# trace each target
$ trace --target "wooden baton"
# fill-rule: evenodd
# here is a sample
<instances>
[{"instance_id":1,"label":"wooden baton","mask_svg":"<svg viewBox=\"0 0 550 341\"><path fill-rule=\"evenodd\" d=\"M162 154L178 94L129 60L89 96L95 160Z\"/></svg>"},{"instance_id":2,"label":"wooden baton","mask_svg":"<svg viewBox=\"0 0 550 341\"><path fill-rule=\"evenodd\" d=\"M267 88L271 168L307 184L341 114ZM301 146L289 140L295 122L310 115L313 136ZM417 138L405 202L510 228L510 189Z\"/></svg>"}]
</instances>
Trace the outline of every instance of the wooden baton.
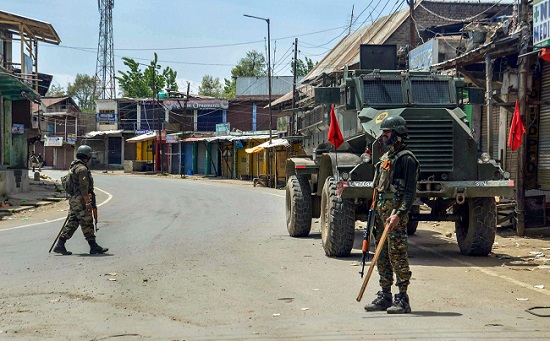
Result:
<instances>
[{"instance_id":1,"label":"wooden baton","mask_svg":"<svg viewBox=\"0 0 550 341\"><path fill-rule=\"evenodd\" d=\"M374 269L374 266L376 263L383 247L386 242L387 236L389 232L389 224L385 224L384 230L375 252L362 286L356 299L359 303L361 300L369 280ZM393 209L390 216L396 214L396 209Z\"/></svg>"}]
</instances>

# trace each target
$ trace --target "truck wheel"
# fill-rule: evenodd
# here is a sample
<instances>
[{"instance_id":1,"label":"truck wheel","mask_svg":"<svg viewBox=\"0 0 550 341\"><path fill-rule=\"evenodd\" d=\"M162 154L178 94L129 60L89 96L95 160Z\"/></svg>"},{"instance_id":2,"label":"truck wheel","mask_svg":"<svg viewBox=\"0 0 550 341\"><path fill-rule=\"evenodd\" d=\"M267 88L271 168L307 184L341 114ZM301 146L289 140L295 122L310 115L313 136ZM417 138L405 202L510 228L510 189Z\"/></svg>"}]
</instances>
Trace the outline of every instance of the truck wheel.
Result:
<instances>
[{"instance_id":1,"label":"truck wheel","mask_svg":"<svg viewBox=\"0 0 550 341\"><path fill-rule=\"evenodd\" d=\"M353 203L349 200L338 197L337 192L337 184L333 177L329 177L325 182L323 189L321 201L321 232L322 242L325 253L328 257L342 257L349 256L353 247L355 230L355 212Z\"/></svg>"},{"instance_id":2,"label":"truck wheel","mask_svg":"<svg viewBox=\"0 0 550 341\"><path fill-rule=\"evenodd\" d=\"M459 216L459 222L455 222L455 228L458 245L462 254L470 256L487 256L491 251L495 239L496 231L496 204L494 198L474 198L467 200L465 204L455 206L455 211Z\"/></svg>"},{"instance_id":3,"label":"truck wheel","mask_svg":"<svg viewBox=\"0 0 550 341\"><path fill-rule=\"evenodd\" d=\"M311 192L308 180L306 177L293 175L289 177L286 188L286 215L287 229L291 237L304 237L309 235L311 229L312 219L312 203Z\"/></svg>"},{"instance_id":4,"label":"truck wheel","mask_svg":"<svg viewBox=\"0 0 550 341\"><path fill-rule=\"evenodd\" d=\"M416 232L418 225L419 222L417 221L412 221L409 220L408 224L407 222L407 233L408 235L412 235ZM420 206L418 205L413 205L411 208L410 213L415 214L419 214L420 212Z\"/></svg>"}]
</instances>

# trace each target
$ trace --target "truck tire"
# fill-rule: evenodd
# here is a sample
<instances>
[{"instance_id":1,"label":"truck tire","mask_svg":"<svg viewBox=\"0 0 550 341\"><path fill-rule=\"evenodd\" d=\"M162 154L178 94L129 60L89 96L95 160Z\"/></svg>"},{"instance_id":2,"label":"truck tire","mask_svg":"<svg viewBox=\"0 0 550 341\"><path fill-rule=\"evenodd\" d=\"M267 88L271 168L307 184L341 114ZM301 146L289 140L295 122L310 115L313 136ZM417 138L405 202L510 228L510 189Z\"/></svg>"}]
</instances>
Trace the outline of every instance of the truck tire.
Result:
<instances>
[{"instance_id":1,"label":"truck tire","mask_svg":"<svg viewBox=\"0 0 550 341\"><path fill-rule=\"evenodd\" d=\"M331 177L326 179L323 189L321 201L321 235L322 243L326 256L331 257L345 257L350 255L354 243L355 225L355 212L353 203L349 200L338 197L337 192L337 185L335 179Z\"/></svg>"},{"instance_id":2,"label":"truck tire","mask_svg":"<svg viewBox=\"0 0 550 341\"><path fill-rule=\"evenodd\" d=\"M411 221L409 220L407 224L407 234L410 235L414 235L415 231L416 232L418 225L419 222L417 221ZM411 208L410 213L415 214L419 214L420 212L420 206L418 205L413 205Z\"/></svg>"},{"instance_id":3,"label":"truck tire","mask_svg":"<svg viewBox=\"0 0 550 341\"><path fill-rule=\"evenodd\" d=\"M286 215L287 229L291 237L305 237L309 235L311 229L312 219L312 204L311 191L307 177L293 175L289 177L286 188Z\"/></svg>"},{"instance_id":4,"label":"truck tire","mask_svg":"<svg viewBox=\"0 0 550 341\"><path fill-rule=\"evenodd\" d=\"M458 245L462 254L470 256L486 256L491 252L496 233L496 204L494 198L474 198L467 199L465 204L455 206L455 211L459 216L459 222L455 222L455 228Z\"/></svg>"}]
</instances>

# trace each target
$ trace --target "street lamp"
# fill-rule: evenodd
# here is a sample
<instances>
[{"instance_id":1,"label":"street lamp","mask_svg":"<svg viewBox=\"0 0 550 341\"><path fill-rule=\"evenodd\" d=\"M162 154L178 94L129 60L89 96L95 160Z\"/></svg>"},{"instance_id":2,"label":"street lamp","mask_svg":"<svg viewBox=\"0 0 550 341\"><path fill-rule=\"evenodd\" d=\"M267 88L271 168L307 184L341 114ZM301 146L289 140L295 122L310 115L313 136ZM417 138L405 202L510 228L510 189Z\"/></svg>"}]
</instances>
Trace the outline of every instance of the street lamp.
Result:
<instances>
[{"instance_id":1,"label":"street lamp","mask_svg":"<svg viewBox=\"0 0 550 341\"><path fill-rule=\"evenodd\" d=\"M155 64L150 66L152 70L152 74L153 80L152 78L153 92L153 116L157 118L157 138L155 151L155 155L156 159L155 161L157 165L156 169L161 171L162 174L164 172L163 167L163 161L161 157L161 116L159 111L158 113L156 107L156 103L158 100L158 92L156 88L156 69L160 69L160 65L156 64L156 59Z\"/></svg>"},{"instance_id":2,"label":"street lamp","mask_svg":"<svg viewBox=\"0 0 550 341\"><path fill-rule=\"evenodd\" d=\"M271 106L272 98L271 100L272 92L271 72L270 55L270 18L265 18L244 14L245 17L247 17L260 20L264 20L267 24L268 36L267 40L268 48L267 46L268 54L267 52L268 64L268 98L269 104L268 102L269 122L269 140L270 146L272 143L272 113ZM268 159L268 178L269 176L268 182L271 182L271 156Z\"/></svg>"}]
</instances>

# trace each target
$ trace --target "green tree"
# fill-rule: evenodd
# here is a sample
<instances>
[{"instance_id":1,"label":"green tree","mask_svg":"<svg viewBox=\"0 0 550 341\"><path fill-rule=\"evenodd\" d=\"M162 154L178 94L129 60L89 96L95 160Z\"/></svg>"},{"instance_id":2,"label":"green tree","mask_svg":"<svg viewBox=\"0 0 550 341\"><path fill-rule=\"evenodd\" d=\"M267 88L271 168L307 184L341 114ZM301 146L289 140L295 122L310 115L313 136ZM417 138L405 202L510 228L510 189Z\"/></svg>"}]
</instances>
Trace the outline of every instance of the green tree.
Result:
<instances>
[{"instance_id":1,"label":"green tree","mask_svg":"<svg viewBox=\"0 0 550 341\"><path fill-rule=\"evenodd\" d=\"M83 74L77 74L74 83L69 83L67 89L67 94L75 99L83 113L91 113L95 111L95 99L98 99L93 97L94 91L94 86L96 86L96 77Z\"/></svg>"},{"instance_id":2,"label":"green tree","mask_svg":"<svg viewBox=\"0 0 550 341\"><path fill-rule=\"evenodd\" d=\"M247 52L246 57L241 59L237 65L231 70L231 79L224 79L224 91L225 97L230 98L235 98L236 82L236 77L246 77L263 76L267 75L267 68L266 59L264 55L256 50L252 50Z\"/></svg>"},{"instance_id":3,"label":"green tree","mask_svg":"<svg viewBox=\"0 0 550 341\"><path fill-rule=\"evenodd\" d=\"M154 60L150 62L149 66L146 66L143 71L140 69L141 64L129 57L123 57L123 64L127 66L129 70L127 72L119 71L121 76L116 78L118 81L124 97L139 98L150 98L161 90L166 89L174 91L178 91L177 81L176 83L177 72L169 67L164 68L164 70L160 71L161 67L158 63L158 55L154 52Z\"/></svg>"},{"instance_id":4,"label":"green tree","mask_svg":"<svg viewBox=\"0 0 550 341\"><path fill-rule=\"evenodd\" d=\"M49 88L46 94L46 96L51 97L56 97L65 96L66 94L65 90L62 86L58 84L52 83Z\"/></svg>"},{"instance_id":5,"label":"green tree","mask_svg":"<svg viewBox=\"0 0 550 341\"><path fill-rule=\"evenodd\" d=\"M201 85L199 87L199 95L205 96L209 96L219 98L223 96L224 91L221 83L219 78L214 78L210 75L205 75L202 79Z\"/></svg>"},{"instance_id":6,"label":"green tree","mask_svg":"<svg viewBox=\"0 0 550 341\"><path fill-rule=\"evenodd\" d=\"M310 58L306 57L305 56L305 61L301 60L302 59L297 59L296 70L296 76L304 76L308 74L318 63L313 63L313 62ZM291 67L291 72L294 76L294 61L291 61L290 65Z\"/></svg>"}]
</instances>

